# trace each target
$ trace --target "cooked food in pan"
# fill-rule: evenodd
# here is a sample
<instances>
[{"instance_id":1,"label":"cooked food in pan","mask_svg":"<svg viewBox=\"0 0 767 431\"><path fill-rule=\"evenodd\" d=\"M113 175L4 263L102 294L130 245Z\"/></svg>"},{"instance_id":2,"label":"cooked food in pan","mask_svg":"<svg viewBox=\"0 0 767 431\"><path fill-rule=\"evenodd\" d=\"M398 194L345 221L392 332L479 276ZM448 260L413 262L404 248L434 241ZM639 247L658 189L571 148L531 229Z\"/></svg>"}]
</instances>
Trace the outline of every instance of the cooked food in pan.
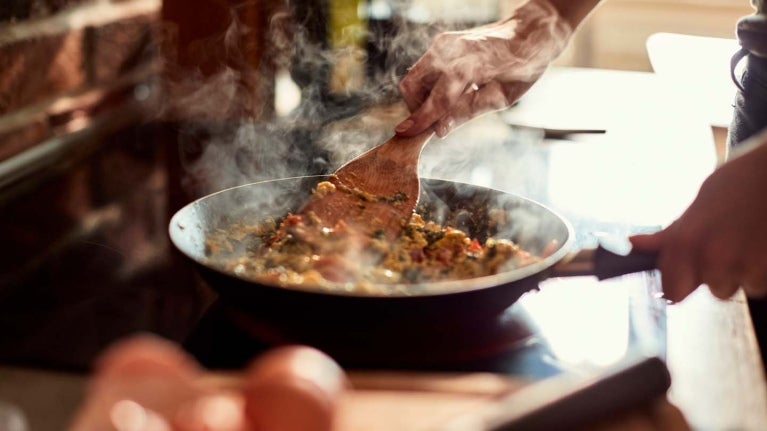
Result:
<instances>
[{"instance_id":1,"label":"cooked food in pan","mask_svg":"<svg viewBox=\"0 0 767 431\"><path fill-rule=\"evenodd\" d=\"M459 229L423 219L421 215L415 213L395 241L386 240L382 235L363 236L342 221L332 228L325 227L309 214L288 214L281 220L265 220L259 223L249 224L238 222L209 234L206 239L206 255L214 266L242 277L278 285L310 288L328 291L344 291L382 293L393 289L402 290L413 284L481 277L517 268L540 260L510 240L490 237L481 242ZM506 211L490 209L488 221L494 227L500 228L509 222ZM326 185L321 183L316 188L324 193Z\"/></svg>"}]
</instances>

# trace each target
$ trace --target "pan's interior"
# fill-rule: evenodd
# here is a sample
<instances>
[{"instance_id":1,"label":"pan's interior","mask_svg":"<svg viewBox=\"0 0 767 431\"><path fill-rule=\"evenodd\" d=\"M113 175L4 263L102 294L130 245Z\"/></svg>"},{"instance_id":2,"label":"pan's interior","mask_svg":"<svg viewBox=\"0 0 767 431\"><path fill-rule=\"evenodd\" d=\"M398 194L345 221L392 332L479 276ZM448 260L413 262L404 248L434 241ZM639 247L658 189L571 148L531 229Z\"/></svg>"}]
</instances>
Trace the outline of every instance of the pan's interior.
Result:
<instances>
[{"instance_id":1,"label":"pan's interior","mask_svg":"<svg viewBox=\"0 0 767 431\"><path fill-rule=\"evenodd\" d=\"M541 271L559 260L566 252L572 239L572 229L566 221L545 206L513 194L478 186L437 179L421 179L421 194L417 210L426 220L432 220L446 226L455 226L483 242L489 236L513 240L527 250L537 255L547 252L547 256L541 262L480 279L463 280L459 283L448 282L428 283L441 291L464 290L511 282ZM198 263L216 269L215 265L206 254L206 238L210 232L220 229L226 229L234 222L249 224L259 223L268 218L279 219L289 212L297 210L309 198L312 188L326 176L310 176L260 182L229 189L208 196L194 202L181 209L173 218L170 225L171 240L180 251ZM499 231L489 228L488 212L492 209L501 209L507 212L512 222ZM420 289L425 293L431 289Z\"/></svg>"}]
</instances>

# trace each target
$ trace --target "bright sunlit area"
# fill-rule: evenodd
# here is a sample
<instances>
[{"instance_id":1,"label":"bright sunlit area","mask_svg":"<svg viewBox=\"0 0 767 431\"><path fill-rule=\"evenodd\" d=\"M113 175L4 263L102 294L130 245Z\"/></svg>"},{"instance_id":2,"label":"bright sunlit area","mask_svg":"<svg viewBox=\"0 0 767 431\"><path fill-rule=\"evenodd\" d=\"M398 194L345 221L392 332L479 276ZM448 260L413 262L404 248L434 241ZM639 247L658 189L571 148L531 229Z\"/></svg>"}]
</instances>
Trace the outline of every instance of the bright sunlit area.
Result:
<instances>
[{"instance_id":1,"label":"bright sunlit area","mask_svg":"<svg viewBox=\"0 0 767 431\"><path fill-rule=\"evenodd\" d=\"M711 124L719 161L725 158L726 128L730 120L732 97L735 90L729 75L729 60L738 47L735 37L735 25L738 19L753 12L748 0L605 0L578 32L569 48L558 60L559 65L624 70L653 71L659 74L669 86L682 95L695 100L691 105L697 107Z\"/></svg>"},{"instance_id":2,"label":"bright sunlit area","mask_svg":"<svg viewBox=\"0 0 767 431\"><path fill-rule=\"evenodd\" d=\"M589 276L568 280L566 286L557 279L550 280L542 285L539 294L525 296L521 302L538 326L542 335L549 345L554 360L557 364L566 368L586 367L587 368L608 366L621 360L626 354L629 347L629 310L626 286L605 282L601 284ZM573 306L573 304L588 304L588 308Z\"/></svg>"},{"instance_id":3,"label":"bright sunlit area","mask_svg":"<svg viewBox=\"0 0 767 431\"><path fill-rule=\"evenodd\" d=\"M605 0L581 28L569 50L560 58L560 63L570 65L613 69L651 71L652 67L645 44L651 36L657 33L669 33L716 38L735 39L735 23L740 17L754 12L746 0Z\"/></svg>"}]
</instances>

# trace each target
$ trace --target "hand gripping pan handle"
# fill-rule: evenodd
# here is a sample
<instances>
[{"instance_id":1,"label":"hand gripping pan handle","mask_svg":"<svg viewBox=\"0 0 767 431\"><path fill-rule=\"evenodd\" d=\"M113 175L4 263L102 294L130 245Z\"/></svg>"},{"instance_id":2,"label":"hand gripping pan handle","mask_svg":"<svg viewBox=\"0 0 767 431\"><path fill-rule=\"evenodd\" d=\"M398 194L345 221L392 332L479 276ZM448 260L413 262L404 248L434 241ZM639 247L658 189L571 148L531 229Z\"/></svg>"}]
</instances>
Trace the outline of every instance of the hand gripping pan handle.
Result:
<instances>
[{"instance_id":1,"label":"hand gripping pan handle","mask_svg":"<svg viewBox=\"0 0 767 431\"><path fill-rule=\"evenodd\" d=\"M594 275L600 280L638 272L656 269L657 253L646 253L618 247L614 244L603 240L596 248L582 249L569 254L554 266L552 276L556 277L586 275Z\"/></svg>"}]
</instances>

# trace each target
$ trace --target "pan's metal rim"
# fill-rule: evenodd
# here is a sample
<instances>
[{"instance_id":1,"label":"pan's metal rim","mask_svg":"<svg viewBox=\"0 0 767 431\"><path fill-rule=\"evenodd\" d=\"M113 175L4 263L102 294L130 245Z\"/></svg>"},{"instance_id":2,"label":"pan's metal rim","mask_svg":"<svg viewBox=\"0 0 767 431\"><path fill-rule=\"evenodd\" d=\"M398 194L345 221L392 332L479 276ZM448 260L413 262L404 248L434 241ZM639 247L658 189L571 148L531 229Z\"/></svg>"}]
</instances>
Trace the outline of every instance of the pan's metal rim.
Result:
<instances>
[{"instance_id":1,"label":"pan's metal rim","mask_svg":"<svg viewBox=\"0 0 767 431\"><path fill-rule=\"evenodd\" d=\"M321 288L279 284L266 280L242 276L217 268L190 255L177 243L175 235L181 235L182 228L177 219L185 210L217 195L231 192L236 189L252 187L261 184L283 181L317 179L327 178L329 175L308 175L265 180L236 186L215 192L194 200L175 212L169 223L168 232L174 247L189 259L209 270L229 278L237 279L246 283L257 283L262 287L299 292L312 295L346 297L358 299L388 299L419 298L457 294L492 288L512 283L546 271L564 258L570 252L574 242L574 230L572 224L560 214L542 203L520 195L489 187L439 178L420 177L421 180L433 180L498 192L522 200L546 210L559 220L567 231L567 239L557 250L535 263L488 276L466 279L413 284L371 284L372 287L381 286L390 292L362 292L345 290L340 286L338 291Z\"/></svg>"}]
</instances>

